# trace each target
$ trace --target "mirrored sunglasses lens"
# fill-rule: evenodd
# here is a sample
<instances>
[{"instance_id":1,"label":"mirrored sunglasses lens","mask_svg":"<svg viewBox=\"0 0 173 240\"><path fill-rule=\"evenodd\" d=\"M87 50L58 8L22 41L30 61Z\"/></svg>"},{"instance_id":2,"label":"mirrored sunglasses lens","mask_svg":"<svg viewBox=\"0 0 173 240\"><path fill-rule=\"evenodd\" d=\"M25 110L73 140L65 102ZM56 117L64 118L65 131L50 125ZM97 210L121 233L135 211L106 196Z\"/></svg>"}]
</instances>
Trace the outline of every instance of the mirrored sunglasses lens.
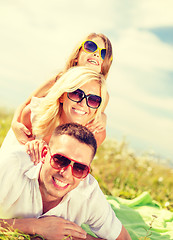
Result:
<instances>
[{"instance_id":1,"label":"mirrored sunglasses lens","mask_svg":"<svg viewBox=\"0 0 173 240\"><path fill-rule=\"evenodd\" d=\"M88 105L92 108L98 108L100 106L101 102L101 97L99 96L94 95L90 95L88 98Z\"/></svg>"},{"instance_id":2,"label":"mirrored sunglasses lens","mask_svg":"<svg viewBox=\"0 0 173 240\"><path fill-rule=\"evenodd\" d=\"M57 154L58 155L54 155L52 158L53 161L51 161L51 165L55 168L58 169L66 167L70 164L71 161L65 157Z\"/></svg>"},{"instance_id":3,"label":"mirrored sunglasses lens","mask_svg":"<svg viewBox=\"0 0 173 240\"><path fill-rule=\"evenodd\" d=\"M102 49L101 52L101 56L103 60L104 60L106 53L106 49Z\"/></svg>"},{"instance_id":4,"label":"mirrored sunglasses lens","mask_svg":"<svg viewBox=\"0 0 173 240\"><path fill-rule=\"evenodd\" d=\"M83 91L82 91L79 89L73 92L68 93L68 97L72 100L77 102L81 100L82 99L84 94L83 95Z\"/></svg>"},{"instance_id":5,"label":"mirrored sunglasses lens","mask_svg":"<svg viewBox=\"0 0 173 240\"><path fill-rule=\"evenodd\" d=\"M92 41L86 41L84 44L84 49L89 52L95 52L97 49L97 45Z\"/></svg>"},{"instance_id":6,"label":"mirrored sunglasses lens","mask_svg":"<svg viewBox=\"0 0 173 240\"><path fill-rule=\"evenodd\" d=\"M78 163L74 163L73 168L73 175L78 178L82 178L86 177L89 172L89 170L88 166L87 166L83 164Z\"/></svg>"}]
</instances>

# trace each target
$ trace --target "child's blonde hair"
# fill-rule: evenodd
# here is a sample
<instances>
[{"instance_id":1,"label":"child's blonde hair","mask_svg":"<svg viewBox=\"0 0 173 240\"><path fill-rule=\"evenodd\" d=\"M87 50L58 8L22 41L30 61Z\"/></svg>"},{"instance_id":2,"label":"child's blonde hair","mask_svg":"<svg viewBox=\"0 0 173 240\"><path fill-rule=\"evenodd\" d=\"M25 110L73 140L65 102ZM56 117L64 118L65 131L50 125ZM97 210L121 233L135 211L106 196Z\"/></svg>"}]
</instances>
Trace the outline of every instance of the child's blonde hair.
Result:
<instances>
[{"instance_id":1,"label":"child's blonde hair","mask_svg":"<svg viewBox=\"0 0 173 240\"><path fill-rule=\"evenodd\" d=\"M60 124L60 119L62 111L62 104L60 103L60 99L63 94L67 92L72 92L79 88L86 83L93 81L97 81L100 86L100 89L102 101L100 107L96 111L93 117L89 121L94 120L92 119L97 119L103 110L105 103L107 92L105 79L102 74L96 72L96 71L92 70L87 67L80 67L76 67L70 68L67 72L62 75L49 91L46 97L43 98L41 104L37 109L36 118L32 125L32 130L34 135L42 137L42 138L51 134L55 127ZM92 90L92 84L91 87Z\"/></svg>"}]
</instances>

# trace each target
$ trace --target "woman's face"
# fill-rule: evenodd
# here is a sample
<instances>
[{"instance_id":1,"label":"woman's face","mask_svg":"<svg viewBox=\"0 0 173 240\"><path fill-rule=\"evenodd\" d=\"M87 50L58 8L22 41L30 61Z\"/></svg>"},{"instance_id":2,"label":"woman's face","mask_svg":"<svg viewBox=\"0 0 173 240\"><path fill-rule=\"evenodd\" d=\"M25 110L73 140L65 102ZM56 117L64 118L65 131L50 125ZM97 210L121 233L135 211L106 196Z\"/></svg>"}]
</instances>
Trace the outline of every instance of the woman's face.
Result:
<instances>
[{"instance_id":1,"label":"woman's face","mask_svg":"<svg viewBox=\"0 0 173 240\"><path fill-rule=\"evenodd\" d=\"M79 51L78 62L77 66L85 66L90 68L100 73L101 72L101 68L102 66L103 60L100 55L99 49L97 49L97 51L93 53L89 53L85 52L81 47L80 53ZM100 49L105 48L105 45L103 40L99 37L95 37L89 40L92 40L97 44Z\"/></svg>"},{"instance_id":2,"label":"woman's face","mask_svg":"<svg viewBox=\"0 0 173 240\"><path fill-rule=\"evenodd\" d=\"M84 125L90 121L93 117L97 110L98 109L94 109L87 106L85 97L81 102L78 103L71 100L67 97L67 93L64 93L60 100L61 103L63 103L63 107L61 117L61 124L71 122L75 122ZM85 95L92 94L100 96L101 94L100 88L100 84L96 81L95 82L94 80L87 83L80 87L81 90L84 91Z\"/></svg>"}]
</instances>

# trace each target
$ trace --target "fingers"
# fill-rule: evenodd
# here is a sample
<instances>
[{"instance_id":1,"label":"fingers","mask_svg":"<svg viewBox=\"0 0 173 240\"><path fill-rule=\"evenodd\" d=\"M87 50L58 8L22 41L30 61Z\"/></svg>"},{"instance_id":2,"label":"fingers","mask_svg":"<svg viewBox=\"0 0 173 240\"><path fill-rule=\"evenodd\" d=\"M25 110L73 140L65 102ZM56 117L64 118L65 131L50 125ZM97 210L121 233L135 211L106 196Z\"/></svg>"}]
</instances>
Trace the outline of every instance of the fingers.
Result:
<instances>
[{"instance_id":1,"label":"fingers","mask_svg":"<svg viewBox=\"0 0 173 240\"><path fill-rule=\"evenodd\" d=\"M32 163L33 161L36 166L40 161L41 159L41 151L43 147L45 144L45 142L41 140L31 140L33 141L28 141L25 145L26 151L30 156Z\"/></svg>"},{"instance_id":2,"label":"fingers","mask_svg":"<svg viewBox=\"0 0 173 240\"><path fill-rule=\"evenodd\" d=\"M51 239L52 240L57 239L55 240L70 239L74 238L77 239L86 239L86 233L81 227L74 223L70 221L64 219L60 217L52 216L45 216L37 220L41 223L39 223L39 228L35 229L36 230L34 231L43 236L47 239Z\"/></svg>"},{"instance_id":3,"label":"fingers","mask_svg":"<svg viewBox=\"0 0 173 240\"><path fill-rule=\"evenodd\" d=\"M22 124L23 125L21 129L27 136L31 136L32 134L26 126Z\"/></svg>"},{"instance_id":4,"label":"fingers","mask_svg":"<svg viewBox=\"0 0 173 240\"><path fill-rule=\"evenodd\" d=\"M18 122L14 124L13 122L13 126L12 128L15 135L20 144L24 144L28 141L30 140L31 132L30 133L29 129L26 128L25 125L24 125L21 123Z\"/></svg>"},{"instance_id":5,"label":"fingers","mask_svg":"<svg viewBox=\"0 0 173 240\"><path fill-rule=\"evenodd\" d=\"M72 238L73 237L85 239L87 234L81 227L76 224L72 222L68 221L66 224L66 226L65 235L66 233L68 237L69 234Z\"/></svg>"},{"instance_id":6,"label":"fingers","mask_svg":"<svg viewBox=\"0 0 173 240\"><path fill-rule=\"evenodd\" d=\"M97 123L95 124L87 124L86 126L90 131L94 133L98 133L104 130L105 130L105 126L101 125L103 124Z\"/></svg>"},{"instance_id":7,"label":"fingers","mask_svg":"<svg viewBox=\"0 0 173 240\"><path fill-rule=\"evenodd\" d=\"M25 134L21 134L23 135L19 137L21 138L17 140L20 142L20 143L25 145L27 142L32 141L36 138L32 137L32 136L27 137L29 136Z\"/></svg>"}]
</instances>

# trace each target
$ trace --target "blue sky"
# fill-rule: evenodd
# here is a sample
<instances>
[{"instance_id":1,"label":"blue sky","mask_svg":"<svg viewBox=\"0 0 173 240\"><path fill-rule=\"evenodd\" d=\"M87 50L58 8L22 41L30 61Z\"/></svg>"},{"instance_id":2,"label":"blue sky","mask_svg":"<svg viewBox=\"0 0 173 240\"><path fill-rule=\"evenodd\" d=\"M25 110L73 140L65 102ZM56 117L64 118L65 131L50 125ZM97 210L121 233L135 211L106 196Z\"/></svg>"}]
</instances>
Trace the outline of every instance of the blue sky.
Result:
<instances>
[{"instance_id":1,"label":"blue sky","mask_svg":"<svg viewBox=\"0 0 173 240\"><path fill-rule=\"evenodd\" d=\"M173 18L172 14L173 4L172 0L125 0L121 1L117 0L90 0L86 1L80 0L65 0L61 1L53 0L46 1L36 0L25 1L17 0L1 0L0 5L0 27L1 31L0 58L0 105L9 108L14 108L24 101L29 94L45 80L53 76L63 67L65 62L75 45L84 37L91 32L103 33L109 37L113 45L114 61L107 82L110 95L110 101L106 111L108 117L107 128L108 137L115 138L121 141L125 137L129 147L140 153L147 152L152 152L161 157L169 158L173 163L173 83Z\"/></svg>"}]
</instances>

